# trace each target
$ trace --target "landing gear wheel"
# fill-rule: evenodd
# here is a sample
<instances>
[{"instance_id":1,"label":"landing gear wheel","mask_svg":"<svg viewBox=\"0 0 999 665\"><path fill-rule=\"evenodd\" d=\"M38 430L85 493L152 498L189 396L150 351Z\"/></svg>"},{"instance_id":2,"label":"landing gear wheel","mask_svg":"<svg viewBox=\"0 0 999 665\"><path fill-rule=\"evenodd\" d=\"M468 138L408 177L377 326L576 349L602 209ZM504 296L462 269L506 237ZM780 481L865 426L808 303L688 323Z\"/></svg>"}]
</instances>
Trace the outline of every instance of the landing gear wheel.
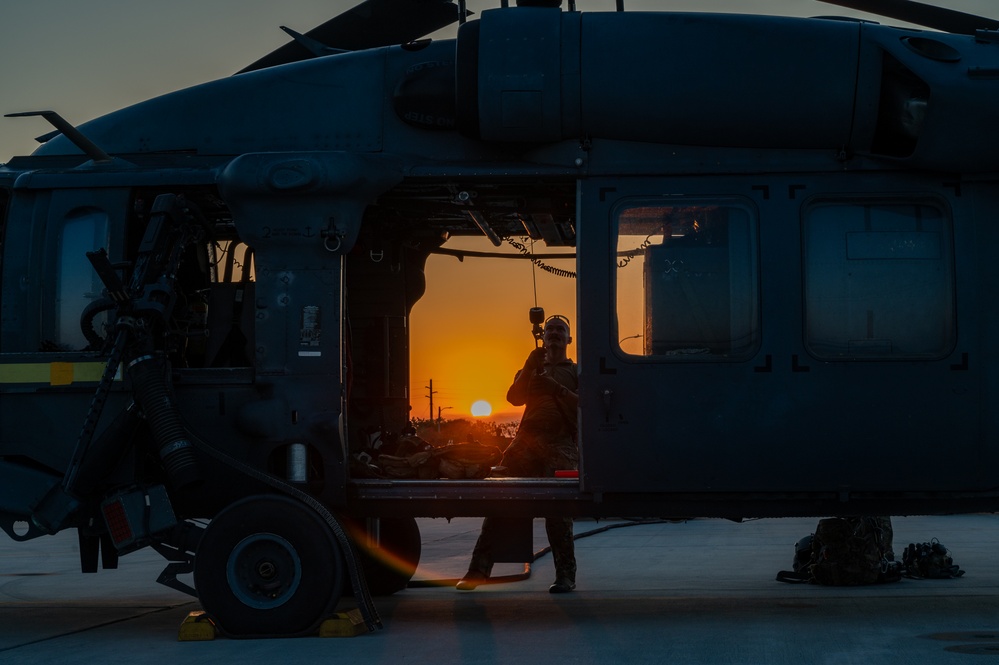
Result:
<instances>
[{"instance_id":1,"label":"landing gear wheel","mask_svg":"<svg viewBox=\"0 0 999 665\"><path fill-rule=\"evenodd\" d=\"M346 524L350 536L359 554L360 562L365 574L370 593L376 596L391 595L406 588L418 565L422 551L422 543L419 528L414 518L380 518L380 523L377 543L367 534L366 521L362 518L351 518Z\"/></svg>"},{"instance_id":2,"label":"landing gear wheel","mask_svg":"<svg viewBox=\"0 0 999 665\"><path fill-rule=\"evenodd\" d=\"M343 555L328 525L313 509L287 496L251 496L227 507L209 523L199 545L194 564L194 581L202 606L225 634L236 637L289 636L314 633L320 622L330 616L342 593L347 570Z\"/></svg>"}]
</instances>

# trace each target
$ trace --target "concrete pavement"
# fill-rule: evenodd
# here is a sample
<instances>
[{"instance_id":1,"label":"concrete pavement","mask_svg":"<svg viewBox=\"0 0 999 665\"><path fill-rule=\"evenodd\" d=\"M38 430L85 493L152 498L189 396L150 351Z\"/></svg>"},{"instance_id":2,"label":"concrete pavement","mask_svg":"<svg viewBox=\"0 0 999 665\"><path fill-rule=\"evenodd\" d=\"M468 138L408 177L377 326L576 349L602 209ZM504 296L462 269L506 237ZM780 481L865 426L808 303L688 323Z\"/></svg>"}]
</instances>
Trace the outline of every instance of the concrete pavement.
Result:
<instances>
[{"instance_id":1,"label":"concrete pavement","mask_svg":"<svg viewBox=\"0 0 999 665\"><path fill-rule=\"evenodd\" d=\"M171 661L186 663L309 663L332 658L357 663L746 663L978 663L999 655L999 516L894 517L896 553L908 543L940 539L967 574L955 580L908 580L886 585L844 588L776 583L776 571L790 568L794 542L814 529L815 519L775 519L736 523L711 519L629 526L595 533L577 540L578 591L560 596L546 593L554 573L549 555L536 561L529 579L462 592L426 583L460 577L477 534L479 519L420 520L425 552L414 580L425 584L376 601L385 629L359 637L177 642L178 628L187 613L200 608L194 599L154 583L165 563L154 553L142 551L122 557L120 570L81 575L73 532L22 543L0 540L0 663L138 663ZM542 520L535 521L535 548L546 546ZM520 564L498 564L496 575L522 573ZM577 535L609 524L578 521ZM355 606L348 597L341 609Z\"/></svg>"}]
</instances>

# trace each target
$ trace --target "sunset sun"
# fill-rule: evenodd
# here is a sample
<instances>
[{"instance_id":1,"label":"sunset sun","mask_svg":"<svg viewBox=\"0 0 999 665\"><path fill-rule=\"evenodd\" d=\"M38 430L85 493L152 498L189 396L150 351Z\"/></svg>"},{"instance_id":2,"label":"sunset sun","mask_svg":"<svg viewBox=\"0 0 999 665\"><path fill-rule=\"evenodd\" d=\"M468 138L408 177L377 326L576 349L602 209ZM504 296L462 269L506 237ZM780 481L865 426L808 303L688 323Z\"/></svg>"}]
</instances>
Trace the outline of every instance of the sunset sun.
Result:
<instances>
[{"instance_id":1,"label":"sunset sun","mask_svg":"<svg viewBox=\"0 0 999 665\"><path fill-rule=\"evenodd\" d=\"M483 400L475 401L471 406L471 414L476 417L487 416L491 415L492 408L490 404Z\"/></svg>"}]
</instances>

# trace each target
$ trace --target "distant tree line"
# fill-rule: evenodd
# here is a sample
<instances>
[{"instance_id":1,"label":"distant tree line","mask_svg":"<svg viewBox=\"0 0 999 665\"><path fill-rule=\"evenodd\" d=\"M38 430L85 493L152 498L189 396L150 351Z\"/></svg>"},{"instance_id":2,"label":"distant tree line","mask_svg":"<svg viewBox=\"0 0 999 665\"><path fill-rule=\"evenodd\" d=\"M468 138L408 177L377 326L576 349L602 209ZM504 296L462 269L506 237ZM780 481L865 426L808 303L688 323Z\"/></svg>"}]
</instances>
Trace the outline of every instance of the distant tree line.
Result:
<instances>
[{"instance_id":1,"label":"distant tree line","mask_svg":"<svg viewBox=\"0 0 999 665\"><path fill-rule=\"evenodd\" d=\"M459 443L476 441L483 444L494 445L504 450L512 440L519 424L518 422L497 423L483 420L455 419L424 419L414 418L412 424L416 430L417 436L437 447L446 445L450 443Z\"/></svg>"}]
</instances>

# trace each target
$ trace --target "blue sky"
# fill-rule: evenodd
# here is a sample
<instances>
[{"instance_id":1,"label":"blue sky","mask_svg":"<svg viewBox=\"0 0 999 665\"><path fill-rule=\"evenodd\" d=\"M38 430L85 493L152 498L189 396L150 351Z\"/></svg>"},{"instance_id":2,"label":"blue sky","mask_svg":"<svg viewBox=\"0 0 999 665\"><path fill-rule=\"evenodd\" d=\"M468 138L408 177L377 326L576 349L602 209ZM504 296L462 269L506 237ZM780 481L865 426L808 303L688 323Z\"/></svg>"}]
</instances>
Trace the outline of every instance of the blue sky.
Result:
<instances>
[{"instance_id":1,"label":"blue sky","mask_svg":"<svg viewBox=\"0 0 999 665\"><path fill-rule=\"evenodd\" d=\"M147 0L43 0L0 0L0 113L52 109L75 125L143 99L229 75L289 40L279 28L280 24L304 32L356 4L350 0L293 0L279 4L270 0L174 0L154 3ZM830 15L872 17L812 0L625 0L626 9L673 9L683 11L729 11L801 16ZM0 164L16 154L29 154L37 144L32 139L51 130L47 123L38 118L0 119ZM992 0L932 0L933 4L999 18L999 4ZM578 10L613 10L616 0L576 0ZM499 0L467 0L468 9L477 12L500 5Z\"/></svg>"}]
</instances>

